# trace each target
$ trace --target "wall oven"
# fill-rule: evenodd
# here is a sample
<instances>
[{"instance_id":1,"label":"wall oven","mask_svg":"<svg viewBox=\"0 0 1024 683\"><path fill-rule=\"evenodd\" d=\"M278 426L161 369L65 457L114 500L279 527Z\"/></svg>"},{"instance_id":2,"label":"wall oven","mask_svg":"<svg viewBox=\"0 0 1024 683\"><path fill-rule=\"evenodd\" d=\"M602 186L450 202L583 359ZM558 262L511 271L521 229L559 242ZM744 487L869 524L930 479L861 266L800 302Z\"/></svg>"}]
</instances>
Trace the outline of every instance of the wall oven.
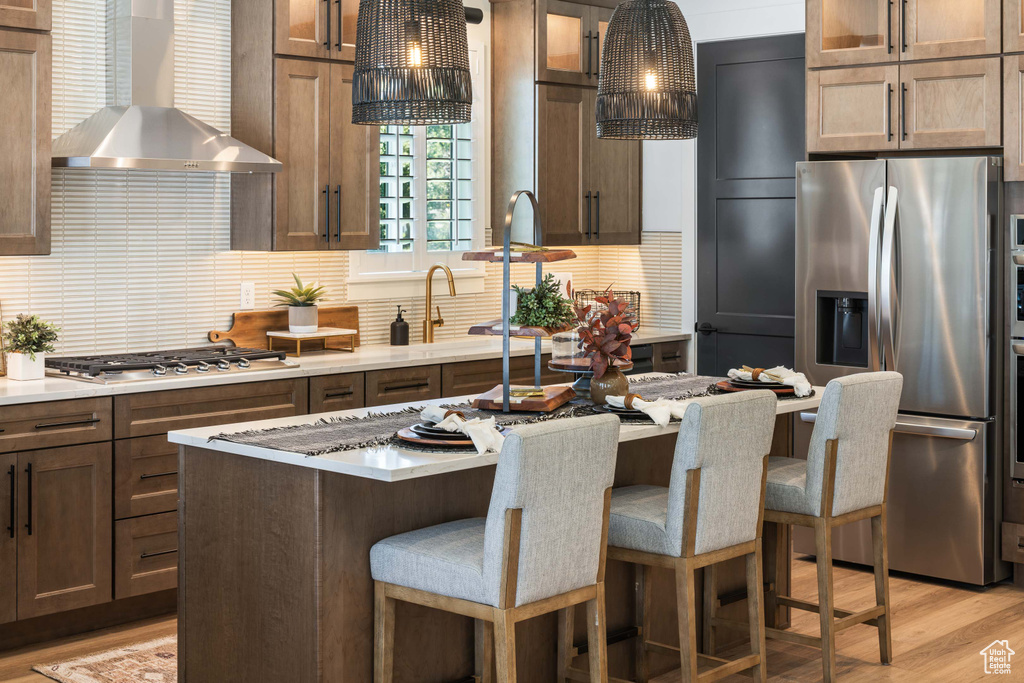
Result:
<instances>
[{"instance_id":1,"label":"wall oven","mask_svg":"<svg viewBox=\"0 0 1024 683\"><path fill-rule=\"evenodd\" d=\"M1024 479L1024 397L1024 215L1013 215L1010 222L1011 230L1009 245L1010 246L1009 281L1010 288L1007 299L1009 306L1010 347L1009 380L1009 421L1011 465L1011 476L1015 479Z\"/></svg>"}]
</instances>

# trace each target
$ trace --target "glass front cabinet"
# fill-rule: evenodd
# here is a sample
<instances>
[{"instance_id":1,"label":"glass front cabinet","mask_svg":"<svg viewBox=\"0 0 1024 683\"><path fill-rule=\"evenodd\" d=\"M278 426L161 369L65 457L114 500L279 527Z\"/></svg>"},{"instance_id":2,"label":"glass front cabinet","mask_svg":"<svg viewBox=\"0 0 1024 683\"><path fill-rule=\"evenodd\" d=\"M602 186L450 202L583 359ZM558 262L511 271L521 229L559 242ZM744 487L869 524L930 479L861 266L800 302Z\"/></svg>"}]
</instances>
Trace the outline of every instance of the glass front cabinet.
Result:
<instances>
[{"instance_id":1,"label":"glass front cabinet","mask_svg":"<svg viewBox=\"0 0 1024 683\"><path fill-rule=\"evenodd\" d=\"M279 0L275 4L275 42L274 49L276 54L313 58L354 60L358 9L358 0Z\"/></svg>"},{"instance_id":2,"label":"glass front cabinet","mask_svg":"<svg viewBox=\"0 0 1024 683\"><path fill-rule=\"evenodd\" d=\"M538 43L536 73L536 81L563 84L597 86L600 67L600 54L612 9L589 6L561 0L540 0L537 4L537 31Z\"/></svg>"}]
</instances>

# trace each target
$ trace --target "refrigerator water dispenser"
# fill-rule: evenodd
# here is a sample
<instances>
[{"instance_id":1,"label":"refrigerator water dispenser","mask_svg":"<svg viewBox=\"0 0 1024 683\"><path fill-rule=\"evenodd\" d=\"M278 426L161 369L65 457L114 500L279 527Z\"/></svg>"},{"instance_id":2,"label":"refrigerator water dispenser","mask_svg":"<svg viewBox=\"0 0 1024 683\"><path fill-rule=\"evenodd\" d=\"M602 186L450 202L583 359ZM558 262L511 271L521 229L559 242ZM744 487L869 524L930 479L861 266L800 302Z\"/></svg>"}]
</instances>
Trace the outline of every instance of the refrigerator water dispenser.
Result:
<instances>
[{"instance_id":1,"label":"refrigerator water dispenser","mask_svg":"<svg viewBox=\"0 0 1024 683\"><path fill-rule=\"evenodd\" d=\"M864 368L868 367L868 347L867 294L863 292L849 292L819 291L817 298L817 363L822 364Z\"/></svg>"}]
</instances>

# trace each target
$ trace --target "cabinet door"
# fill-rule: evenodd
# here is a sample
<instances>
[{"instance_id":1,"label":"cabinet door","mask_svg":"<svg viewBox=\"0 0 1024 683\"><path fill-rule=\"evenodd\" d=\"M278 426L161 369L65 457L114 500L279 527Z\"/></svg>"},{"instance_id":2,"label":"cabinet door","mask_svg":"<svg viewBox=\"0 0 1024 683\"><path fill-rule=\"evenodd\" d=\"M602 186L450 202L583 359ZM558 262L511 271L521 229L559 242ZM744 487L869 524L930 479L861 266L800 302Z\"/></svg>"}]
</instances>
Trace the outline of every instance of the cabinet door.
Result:
<instances>
[{"instance_id":1,"label":"cabinet door","mask_svg":"<svg viewBox=\"0 0 1024 683\"><path fill-rule=\"evenodd\" d=\"M911 60L943 58L1001 53L1002 11L1001 0L903 0L902 59Z\"/></svg>"},{"instance_id":2,"label":"cabinet door","mask_svg":"<svg viewBox=\"0 0 1024 683\"><path fill-rule=\"evenodd\" d=\"M1004 0L1003 19L1003 53L1024 52L1024 0Z\"/></svg>"},{"instance_id":3,"label":"cabinet door","mask_svg":"<svg viewBox=\"0 0 1024 683\"><path fill-rule=\"evenodd\" d=\"M589 111L587 89L569 86L537 85L537 195L540 207L543 231L542 240L545 246L565 246L586 244L588 236L593 234L593 199L589 184L589 147L591 138L595 135L596 125Z\"/></svg>"},{"instance_id":4,"label":"cabinet door","mask_svg":"<svg viewBox=\"0 0 1024 683\"><path fill-rule=\"evenodd\" d=\"M380 127L352 124L352 86L354 66L346 64L331 64L331 98L330 183L333 206L331 210L329 227L331 248L347 250L378 249L380 241L379 219L373 212L380 210L376 199L379 195L380 171L378 160Z\"/></svg>"},{"instance_id":5,"label":"cabinet door","mask_svg":"<svg viewBox=\"0 0 1024 683\"><path fill-rule=\"evenodd\" d=\"M328 14L333 11L335 0L277 0L275 4L275 53L302 57L329 58L332 54L337 24L333 15L328 19Z\"/></svg>"},{"instance_id":6,"label":"cabinet door","mask_svg":"<svg viewBox=\"0 0 1024 683\"><path fill-rule=\"evenodd\" d=\"M806 7L806 59L808 67L868 64L883 62L896 62L899 58L897 39L899 11L897 6L900 0L808 0Z\"/></svg>"},{"instance_id":7,"label":"cabinet door","mask_svg":"<svg viewBox=\"0 0 1024 683\"><path fill-rule=\"evenodd\" d=\"M329 231L332 196L330 173L330 63L277 59L275 73L275 134L274 155L283 165L282 171L276 175L275 194L276 204L274 250L309 251L330 248L331 235Z\"/></svg>"},{"instance_id":8,"label":"cabinet door","mask_svg":"<svg viewBox=\"0 0 1024 683\"><path fill-rule=\"evenodd\" d=\"M1004 60L1004 89L1003 93L1004 111L1004 181L1024 181L1024 137L1022 127L1024 120L1024 71L1024 56L1006 56Z\"/></svg>"},{"instance_id":9,"label":"cabinet door","mask_svg":"<svg viewBox=\"0 0 1024 683\"><path fill-rule=\"evenodd\" d=\"M441 398L441 368L437 365L388 370L371 371L365 374L365 383L366 407Z\"/></svg>"},{"instance_id":10,"label":"cabinet door","mask_svg":"<svg viewBox=\"0 0 1024 683\"><path fill-rule=\"evenodd\" d=\"M18 455L19 484L18 491L19 514L18 535L18 619L22 619L89 606L112 600L112 578L111 447L108 443L25 452Z\"/></svg>"},{"instance_id":11,"label":"cabinet door","mask_svg":"<svg viewBox=\"0 0 1024 683\"><path fill-rule=\"evenodd\" d=\"M897 91L899 84L899 66L883 66L807 72L807 120L806 125L807 147L809 152L880 150L898 149L898 120Z\"/></svg>"},{"instance_id":12,"label":"cabinet door","mask_svg":"<svg viewBox=\"0 0 1024 683\"><path fill-rule=\"evenodd\" d=\"M995 147L1001 145L1001 88L1002 78L1000 58L978 59L901 65L900 71L902 84L903 110L900 148L907 149L982 147Z\"/></svg>"},{"instance_id":13,"label":"cabinet door","mask_svg":"<svg viewBox=\"0 0 1024 683\"><path fill-rule=\"evenodd\" d=\"M51 31L51 19L52 13L51 0L0 0L0 26L6 27L47 31Z\"/></svg>"},{"instance_id":14,"label":"cabinet door","mask_svg":"<svg viewBox=\"0 0 1024 683\"><path fill-rule=\"evenodd\" d=\"M536 80L545 82L580 85L597 85L597 75L595 71L599 57L594 46L595 32L589 6L561 0L539 0L537 4L537 51Z\"/></svg>"},{"instance_id":15,"label":"cabinet door","mask_svg":"<svg viewBox=\"0 0 1024 683\"><path fill-rule=\"evenodd\" d=\"M49 35L0 30L0 108L4 113L4 124L0 128L0 147L3 151L0 163L0 242L0 255L44 255L50 253L51 129L51 39Z\"/></svg>"},{"instance_id":16,"label":"cabinet door","mask_svg":"<svg viewBox=\"0 0 1024 683\"><path fill-rule=\"evenodd\" d=\"M178 541L177 514L170 512L116 521L115 565L116 583L115 600L177 587Z\"/></svg>"},{"instance_id":17,"label":"cabinet door","mask_svg":"<svg viewBox=\"0 0 1024 683\"><path fill-rule=\"evenodd\" d=\"M17 491L17 454L0 455L0 571L0 577L5 577L0 582L0 624L14 621L17 617L16 611L17 599L16 563L17 557L17 533L18 525L16 489Z\"/></svg>"},{"instance_id":18,"label":"cabinet door","mask_svg":"<svg viewBox=\"0 0 1024 683\"><path fill-rule=\"evenodd\" d=\"M332 58L354 62L357 30L357 23L359 4L359 0L331 0L335 3L332 12L332 20L334 24L331 30L332 44Z\"/></svg>"},{"instance_id":19,"label":"cabinet door","mask_svg":"<svg viewBox=\"0 0 1024 683\"><path fill-rule=\"evenodd\" d=\"M593 58L593 72L594 76L593 83L596 86L600 71L601 56L608 27L614 9L601 7L592 7L590 10L590 17L591 27L593 31L593 40L592 47L594 51Z\"/></svg>"},{"instance_id":20,"label":"cabinet door","mask_svg":"<svg viewBox=\"0 0 1024 683\"><path fill-rule=\"evenodd\" d=\"M589 125L590 137L590 182L588 188L592 193L593 237L589 243L607 245L641 244L641 145L640 141L600 139L596 137L596 126ZM596 91L588 91L588 122L595 122Z\"/></svg>"},{"instance_id":21,"label":"cabinet door","mask_svg":"<svg viewBox=\"0 0 1024 683\"><path fill-rule=\"evenodd\" d=\"M312 415L317 413L360 408L365 405L365 377L363 373L350 373L346 374L310 377L310 392L309 411Z\"/></svg>"}]
</instances>

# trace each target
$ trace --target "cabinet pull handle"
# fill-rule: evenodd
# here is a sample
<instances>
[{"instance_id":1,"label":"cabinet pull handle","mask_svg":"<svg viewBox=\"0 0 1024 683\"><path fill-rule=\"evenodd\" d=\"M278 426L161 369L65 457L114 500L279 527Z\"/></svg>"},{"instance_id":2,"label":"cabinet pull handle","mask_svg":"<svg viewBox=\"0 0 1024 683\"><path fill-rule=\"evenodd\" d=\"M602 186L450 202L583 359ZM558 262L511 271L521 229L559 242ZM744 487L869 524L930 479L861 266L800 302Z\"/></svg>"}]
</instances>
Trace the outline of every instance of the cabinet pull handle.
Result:
<instances>
[{"instance_id":1,"label":"cabinet pull handle","mask_svg":"<svg viewBox=\"0 0 1024 683\"><path fill-rule=\"evenodd\" d=\"M337 6L337 39L335 45L339 52L342 48L343 33L342 29L343 25L342 6L341 0L336 0Z\"/></svg>"},{"instance_id":2,"label":"cabinet pull handle","mask_svg":"<svg viewBox=\"0 0 1024 683\"><path fill-rule=\"evenodd\" d=\"M33 480L32 464L28 463L25 470L27 477L27 495L28 515L25 527L29 536L33 534Z\"/></svg>"},{"instance_id":3,"label":"cabinet pull handle","mask_svg":"<svg viewBox=\"0 0 1024 683\"><path fill-rule=\"evenodd\" d=\"M902 6L901 27L901 32L902 52L906 53L908 48L907 37L907 0L903 0Z\"/></svg>"},{"instance_id":4,"label":"cabinet pull handle","mask_svg":"<svg viewBox=\"0 0 1024 683\"><path fill-rule=\"evenodd\" d=\"M600 31L594 33L594 44L597 48L597 60L596 62L597 66L593 69L593 74L595 78L599 77L600 71L600 60L601 56L600 51Z\"/></svg>"},{"instance_id":5,"label":"cabinet pull handle","mask_svg":"<svg viewBox=\"0 0 1024 683\"><path fill-rule=\"evenodd\" d=\"M329 245L330 241L330 188L328 183L323 190L325 211L324 227L325 240Z\"/></svg>"},{"instance_id":6,"label":"cabinet pull handle","mask_svg":"<svg viewBox=\"0 0 1024 683\"><path fill-rule=\"evenodd\" d=\"M585 196L587 207L587 236L589 240L592 235L592 193L588 191Z\"/></svg>"},{"instance_id":7,"label":"cabinet pull handle","mask_svg":"<svg viewBox=\"0 0 1024 683\"><path fill-rule=\"evenodd\" d=\"M10 522L7 528L11 539L15 538L15 516L16 512L15 499L15 492L16 466L12 464L8 473L10 482L9 517Z\"/></svg>"},{"instance_id":8,"label":"cabinet pull handle","mask_svg":"<svg viewBox=\"0 0 1024 683\"><path fill-rule=\"evenodd\" d=\"M891 121L892 106L893 86L889 83L888 86L886 113L886 122L887 140L890 141L893 139L893 135Z\"/></svg>"},{"instance_id":9,"label":"cabinet pull handle","mask_svg":"<svg viewBox=\"0 0 1024 683\"><path fill-rule=\"evenodd\" d=\"M905 83L901 83L901 120L902 140L906 140L908 136L907 129L907 111L906 107L907 87Z\"/></svg>"},{"instance_id":10,"label":"cabinet pull handle","mask_svg":"<svg viewBox=\"0 0 1024 683\"><path fill-rule=\"evenodd\" d=\"M168 550L147 553L145 552L140 555L140 559L146 559L154 557L166 555L176 553L178 549L172 549Z\"/></svg>"},{"instance_id":11,"label":"cabinet pull handle","mask_svg":"<svg viewBox=\"0 0 1024 683\"><path fill-rule=\"evenodd\" d=\"M336 242L340 243L341 239L342 221L341 217L342 209L341 185L340 184L336 186L335 193L337 197L336 229Z\"/></svg>"},{"instance_id":12,"label":"cabinet pull handle","mask_svg":"<svg viewBox=\"0 0 1024 683\"><path fill-rule=\"evenodd\" d=\"M892 33L892 29L891 25L893 6L894 0L888 0L887 7L886 39L887 43L887 51L889 55L893 52Z\"/></svg>"},{"instance_id":13,"label":"cabinet pull handle","mask_svg":"<svg viewBox=\"0 0 1024 683\"><path fill-rule=\"evenodd\" d=\"M600 191L594 192L595 212L595 239L599 240L600 236Z\"/></svg>"},{"instance_id":14,"label":"cabinet pull handle","mask_svg":"<svg viewBox=\"0 0 1024 683\"><path fill-rule=\"evenodd\" d=\"M586 38L587 61L586 76L591 79L592 75L592 31L588 31Z\"/></svg>"},{"instance_id":15,"label":"cabinet pull handle","mask_svg":"<svg viewBox=\"0 0 1024 683\"><path fill-rule=\"evenodd\" d=\"M384 386L382 391L387 392L399 390L425 388L429 387L429 381L422 381L422 382L398 384Z\"/></svg>"},{"instance_id":16,"label":"cabinet pull handle","mask_svg":"<svg viewBox=\"0 0 1024 683\"><path fill-rule=\"evenodd\" d=\"M177 475L179 471L175 470L176 471L171 471L159 473L149 473L140 475L139 479L142 480L161 477Z\"/></svg>"},{"instance_id":17,"label":"cabinet pull handle","mask_svg":"<svg viewBox=\"0 0 1024 683\"><path fill-rule=\"evenodd\" d=\"M100 422L100 418L90 418L81 420L49 423L42 423L35 425L35 429L44 429L51 428L75 426L93 424Z\"/></svg>"},{"instance_id":18,"label":"cabinet pull handle","mask_svg":"<svg viewBox=\"0 0 1024 683\"><path fill-rule=\"evenodd\" d=\"M327 14L326 19L326 40L323 46L330 51L331 45L331 0L325 0L326 4L326 10Z\"/></svg>"},{"instance_id":19,"label":"cabinet pull handle","mask_svg":"<svg viewBox=\"0 0 1024 683\"><path fill-rule=\"evenodd\" d=\"M325 393L324 397L327 399L344 397L353 395L354 391L350 389L342 391L332 392Z\"/></svg>"}]
</instances>

